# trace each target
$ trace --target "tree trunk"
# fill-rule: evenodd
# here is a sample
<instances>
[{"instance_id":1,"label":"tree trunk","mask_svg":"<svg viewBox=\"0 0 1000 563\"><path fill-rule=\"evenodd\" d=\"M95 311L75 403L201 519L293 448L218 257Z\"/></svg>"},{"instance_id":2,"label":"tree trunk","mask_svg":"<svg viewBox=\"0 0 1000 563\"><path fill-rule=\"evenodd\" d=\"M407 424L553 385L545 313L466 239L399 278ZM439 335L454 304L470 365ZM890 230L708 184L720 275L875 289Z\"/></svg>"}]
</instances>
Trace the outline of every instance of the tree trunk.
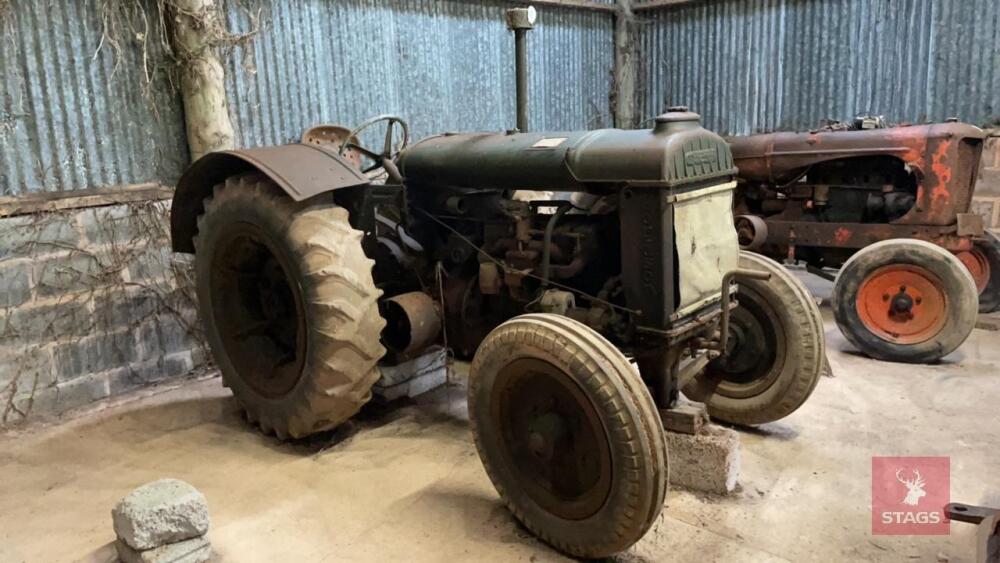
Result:
<instances>
[{"instance_id":1,"label":"tree trunk","mask_svg":"<svg viewBox=\"0 0 1000 563\"><path fill-rule=\"evenodd\" d=\"M208 152L235 148L235 136L229 114L225 85L224 69L213 43L212 30L223 29L215 0L171 0L168 4L171 10L174 47L181 60L181 88L185 114L187 137L192 160L196 160Z\"/></svg>"}]
</instances>

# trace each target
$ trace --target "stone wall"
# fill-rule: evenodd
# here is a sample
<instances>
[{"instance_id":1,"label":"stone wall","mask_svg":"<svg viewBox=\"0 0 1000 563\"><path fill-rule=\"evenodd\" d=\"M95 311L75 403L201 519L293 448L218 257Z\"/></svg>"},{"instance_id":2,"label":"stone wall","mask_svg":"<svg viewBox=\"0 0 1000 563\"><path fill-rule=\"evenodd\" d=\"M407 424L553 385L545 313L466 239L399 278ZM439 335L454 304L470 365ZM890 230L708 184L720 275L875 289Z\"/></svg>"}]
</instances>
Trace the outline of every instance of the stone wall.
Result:
<instances>
[{"instance_id":1,"label":"stone wall","mask_svg":"<svg viewBox=\"0 0 1000 563\"><path fill-rule=\"evenodd\" d=\"M186 256L172 254L169 247L169 201L147 201L0 218L0 427L25 419L56 414L169 377L186 373L204 362L207 356L197 320L190 264Z\"/></svg>"},{"instance_id":2,"label":"stone wall","mask_svg":"<svg viewBox=\"0 0 1000 563\"><path fill-rule=\"evenodd\" d=\"M982 158L982 165L979 180L976 187L973 205L973 210L984 217L988 228L1000 231L1000 130L994 130L986 141Z\"/></svg>"}]
</instances>

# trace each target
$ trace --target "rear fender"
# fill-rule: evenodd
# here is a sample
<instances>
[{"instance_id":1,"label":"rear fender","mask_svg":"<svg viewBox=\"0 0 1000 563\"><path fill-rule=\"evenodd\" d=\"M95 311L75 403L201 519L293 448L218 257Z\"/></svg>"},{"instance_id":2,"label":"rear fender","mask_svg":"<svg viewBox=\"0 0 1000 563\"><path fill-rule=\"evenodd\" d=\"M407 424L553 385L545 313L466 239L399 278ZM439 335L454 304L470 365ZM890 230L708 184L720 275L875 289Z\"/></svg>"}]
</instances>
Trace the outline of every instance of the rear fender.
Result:
<instances>
[{"instance_id":1,"label":"rear fender","mask_svg":"<svg viewBox=\"0 0 1000 563\"><path fill-rule=\"evenodd\" d=\"M295 201L302 201L323 193L339 189L367 184L369 180L352 163L329 148L304 144L287 145L217 152L207 154L192 165L179 180L172 203L171 220L171 235L173 251L194 254L193 238L197 231L197 218L204 210L204 199L211 195L214 187L233 175L256 171L270 178Z\"/></svg>"}]
</instances>

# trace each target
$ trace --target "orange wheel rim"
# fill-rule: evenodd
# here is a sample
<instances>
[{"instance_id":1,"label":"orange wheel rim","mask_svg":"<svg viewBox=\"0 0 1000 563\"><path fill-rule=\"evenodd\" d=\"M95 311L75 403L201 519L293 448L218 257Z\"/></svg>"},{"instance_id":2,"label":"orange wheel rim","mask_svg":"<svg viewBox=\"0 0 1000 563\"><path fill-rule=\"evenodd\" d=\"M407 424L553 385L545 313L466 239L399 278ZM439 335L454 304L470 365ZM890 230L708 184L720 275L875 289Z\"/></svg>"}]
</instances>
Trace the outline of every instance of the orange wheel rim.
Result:
<instances>
[{"instance_id":1,"label":"orange wheel rim","mask_svg":"<svg viewBox=\"0 0 1000 563\"><path fill-rule=\"evenodd\" d=\"M991 274L991 270L989 261L985 254L978 247L971 250L958 253L957 256L966 267L971 274L975 282L978 292L982 293L988 285Z\"/></svg>"},{"instance_id":2,"label":"orange wheel rim","mask_svg":"<svg viewBox=\"0 0 1000 563\"><path fill-rule=\"evenodd\" d=\"M945 326L948 301L940 280L926 269L915 265L901 264L886 266L878 269L861 282L857 299L857 311L863 324L870 332L887 341L900 344L916 344L933 339Z\"/></svg>"}]
</instances>

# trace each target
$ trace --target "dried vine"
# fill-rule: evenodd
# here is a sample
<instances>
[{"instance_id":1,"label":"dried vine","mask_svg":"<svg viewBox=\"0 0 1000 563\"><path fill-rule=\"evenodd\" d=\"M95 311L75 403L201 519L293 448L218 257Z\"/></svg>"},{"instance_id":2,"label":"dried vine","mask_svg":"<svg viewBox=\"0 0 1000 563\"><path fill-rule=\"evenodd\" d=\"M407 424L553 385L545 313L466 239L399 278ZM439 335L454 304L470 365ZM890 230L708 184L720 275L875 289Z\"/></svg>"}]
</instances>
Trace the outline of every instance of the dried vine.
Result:
<instances>
[{"instance_id":1,"label":"dried vine","mask_svg":"<svg viewBox=\"0 0 1000 563\"><path fill-rule=\"evenodd\" d=\"M110 336L113 343L110 355L116 370L128 366L127 380L135 386L157 378L148 374L166 354L159 350L151 357L141 357L129 335L142 330L159 332L163 326L179 326L184 340L198 346L191 359L208 359L202 331L197 319L192 268L189 261L170 252L167 228L169 209L167 202L140 202L111 207L53 212L31 216L30 223L18 222L10 229L0 229L0 237L11 236L16 229L23 242L11 252L35 263L36 294L52 296L0 310L0 349L5 351L3 361L11 378L0 390L0 425L25 418L31 411L40 392L56 386L58 378L54 371L55 362L39 361L40 356L55 353L56 346L72 347L91 335ZM73 223L71 214L95 213L97 229L74 244L51 239L52 225ZM131 234L122 237L123 228Z\"/></svg>"},{"instance_id":2,"label":"dried vine","mask_svg":"<svg viewBox=\"0 0 1000 563\"><path fill-rule=\"evenodd\" d=\"M243 67L253 71L253 40L260 34L263 10L259 9L255 13L244 7L250 21L250 31L236 33L230 32L223 23L224 19L216 7L195 11L184 9L174 0L94 0L101 20L101 39L94 54L95 58L106 48L112 50L116 72L124 60L132 56L132 48L137 51L142 70L142 92L152 104L157 85L161 80L170 93L174 93L178 90L179 73L195 59L202 56L179 47L171 38L169 30L181 18L206 31L209 38L207 48L218 51L224 58L230 57L238 46L243 48Z\"/></svg>"}]
</instances>

